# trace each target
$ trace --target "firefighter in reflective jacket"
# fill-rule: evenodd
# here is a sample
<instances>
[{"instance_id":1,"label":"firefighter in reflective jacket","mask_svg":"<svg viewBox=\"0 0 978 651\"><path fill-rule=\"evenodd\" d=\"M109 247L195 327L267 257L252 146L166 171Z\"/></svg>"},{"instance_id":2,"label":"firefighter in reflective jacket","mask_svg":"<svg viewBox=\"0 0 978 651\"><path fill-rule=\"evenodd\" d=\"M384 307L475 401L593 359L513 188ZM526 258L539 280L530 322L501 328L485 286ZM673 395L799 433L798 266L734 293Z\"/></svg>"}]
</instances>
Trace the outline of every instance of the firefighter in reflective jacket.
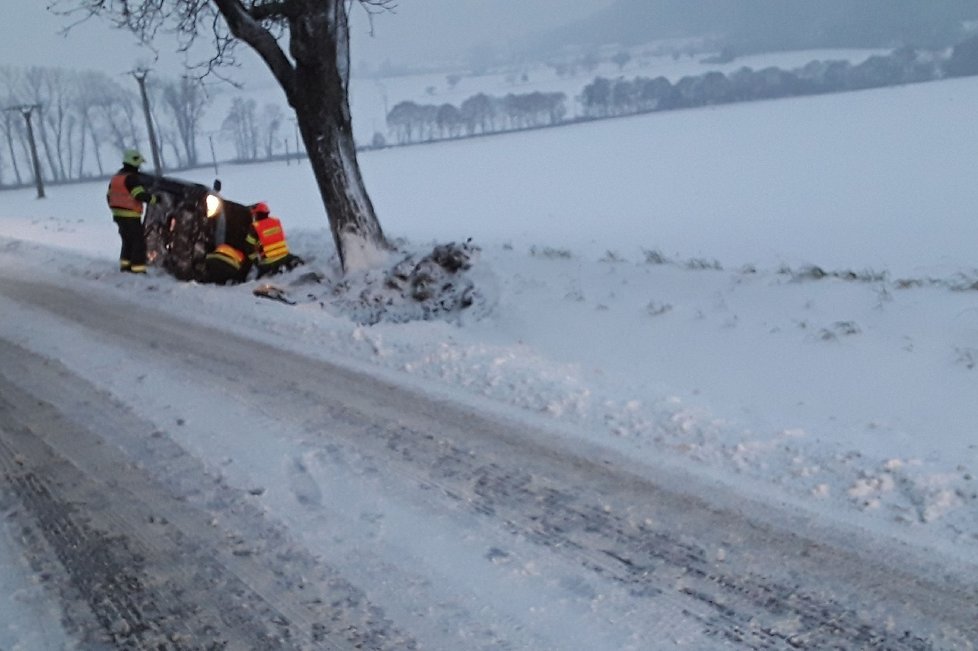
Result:
<instances>
[{"instance_id":1,"label":"firefighter in reflective jacket","mask_svg":"<svg viewBox=\"0 0 978 651\"><path fill-rule=\"evenodd\" d=\"M251 248L247 240L251 227L252 220L250 208L234 203L230 204L222 202L222 208L215 217L214 237L216 246L206 257L207 281L218 284L240 283L246 280L251 267L251 262L245 252Z\"/></svg>"},{"instance_id":2,"label":"firefighter in reflective jacket","mask_svg":"<svg viewBox=\"0 0 978 651\"><path fill-rule=\"evenodd\" d=\"M247 239L250 250L250 258L258 270L257 277L292 269L303 262L300 258L290 253L281 221L270 215L269 206L262 201L252 206L252 227Z\"/></svg>"},{"instance_id":3,"label":"firefighter in reflective jacket","mask_svg":"<svg viewBox=\"0 0 978 651\"><path fill-rule=\"evenodd\" d=\"M239 283L245 280L250 269L251 263L243 251L228 243L221 243L213 251L206 256L207 277L209 281L218 284Z\"/></svg>"},{"instance_id":4,"label":"firefighter in reflective jacket","mask_svg":"<svg viewBox=\"0 0 978 651\"><path fill-rule=\"evenodd\" d=\"M146 177L138 171L144 160L138 151L130 149L124 152L122 168L111 178L107 192L107 200L113 219L117 225L122 244L119 263L120 272L146 273L146 243L142 222L143 204L156 203L157 197L147 190L144 185Z\"/></svg>"}]
</instances>

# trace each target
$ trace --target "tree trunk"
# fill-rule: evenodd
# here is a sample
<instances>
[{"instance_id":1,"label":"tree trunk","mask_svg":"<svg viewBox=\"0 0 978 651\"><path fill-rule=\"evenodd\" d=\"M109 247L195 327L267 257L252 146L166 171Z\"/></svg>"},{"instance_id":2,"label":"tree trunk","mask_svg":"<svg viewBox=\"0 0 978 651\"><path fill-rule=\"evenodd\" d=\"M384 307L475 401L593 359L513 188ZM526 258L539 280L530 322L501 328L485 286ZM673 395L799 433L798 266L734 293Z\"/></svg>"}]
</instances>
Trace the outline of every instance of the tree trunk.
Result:
<instances>
[{"instance_id":1,"label":"tree trunk","mask_svg":"<svg viewBox=\"0 0 978 651\"><path fill-rule=\"evenodd\" d=\"M23 183L17 161L17 157L14 146L13 130L13 126L11 123L11 115L8 111L5 115L5 131L9 153L10 155L11 165L14 171L16 182L18 186Z\"/></svg>"},{"instance_id":2,"label":"tree trunk","mask_svg":"<svg viewBox=\"0 0 978 651\"><path fill-rule=\"evenodd\" d=\"M346 0L325 0L318 8L290 21L290 50L295 62L295 81L288 99L295 110L300 132L329 218L332 235L344 269L361 268L372 264L381 252L389 248L364 185L358 163L348 99L349 65L349 43L348 10Z\"/></svg>"},{"instance_id":3,"label":"tree trunk","mask_svg":"<svg viewBox=\"0 0 978 651\"><path fill-rule=\"evenodd\" d=\"M364 185L357 160L348 100L349 62L348 0L300 0L269 6L288 22L290 61L279 47L276 39L235 0L214 0L234 35L247 43L258 52L274 74L296 114L297 122L328 217L335 245L344 271L372 266L389 248ZM262 5L251 9L260 14Z\"/></svg>"},{"instance_id":4,"label":"tree trunk","mask_svg":"<svg viewBox=\"0 0 978 651\"><path fill-rule=\"evenodd\" d=\"M39 139L43 147L45 157L47 161L51 176L55 180L59 181L63 179L59 174L59 163L53 148L50 143L47 131L45 127L45 120L40 119L36 130L39 134Z\"/></svg>"},{"instance_id":5,"label":"tree trunk","mask_svg":"<svg viewBox=\"0 0 978 651\"><path fill-rule=\"evenodd\" d=\"M93 149L99 176L104 176L103 165L99 148L99 141L96 135L93 122L88 117L86 112L86 120L88 127L88 131L93 144Z\"/></svg>"}]
</instances>

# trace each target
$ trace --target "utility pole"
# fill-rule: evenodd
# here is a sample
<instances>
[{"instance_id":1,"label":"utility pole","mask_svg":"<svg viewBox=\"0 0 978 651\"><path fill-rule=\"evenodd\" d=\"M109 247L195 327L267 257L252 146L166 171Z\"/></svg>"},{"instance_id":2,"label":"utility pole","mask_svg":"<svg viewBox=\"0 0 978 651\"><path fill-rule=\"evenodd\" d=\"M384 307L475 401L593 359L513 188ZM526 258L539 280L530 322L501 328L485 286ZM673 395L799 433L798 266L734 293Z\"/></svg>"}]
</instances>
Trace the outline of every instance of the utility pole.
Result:
<instances>
[{"instance_id":1,"label":"utility pole","mask_svg":"<svg viewBox=\"0 0 978 651\"><path fill-rule=\"evenodd\" d=\"M32 105L23 105L5 108L6 111L19 111L25 120L31 155L38 199L45 198L45 193L41 171L41 167L36 145L32 123L32 114L34 110L40 110L40 104L34 104Z\"/></svg>"},{"instance_id":2,"label":"utility pole","mask_svg":"<svg viewBox=\"0 0 978 651\"><path fill-rule=\"evenodd\" d=\"M296 159L298 162L301 156L299 141L300 140L299 135L298 121L294 118L290 118L294 125L295 135L295 145Z\"/></svg>"},{"instance_id":3,"label":"utility pole","mask_svg":"<svg viewBox=\"0 0 978 651\"><path fill-rule=\"evenodd\" d=\"M152 120L148 95L146 88L146 80L149 70L145 68L140 68L135 70L131 73L139 85L147 128L156 175L162 176L162 168L158 145Z\"/></svg>"},{"instance_id":4,"label":"utility pole","mask_svg":"<svg viewBox=\"0 0 978 651\"><path fill-rule=\"evenodd\" d=\"M219 175L219 171L218 164L215 151L214 143L212 134L208 134L208 138L213 165L215 175Z\"/></svg>"}]
</instances>

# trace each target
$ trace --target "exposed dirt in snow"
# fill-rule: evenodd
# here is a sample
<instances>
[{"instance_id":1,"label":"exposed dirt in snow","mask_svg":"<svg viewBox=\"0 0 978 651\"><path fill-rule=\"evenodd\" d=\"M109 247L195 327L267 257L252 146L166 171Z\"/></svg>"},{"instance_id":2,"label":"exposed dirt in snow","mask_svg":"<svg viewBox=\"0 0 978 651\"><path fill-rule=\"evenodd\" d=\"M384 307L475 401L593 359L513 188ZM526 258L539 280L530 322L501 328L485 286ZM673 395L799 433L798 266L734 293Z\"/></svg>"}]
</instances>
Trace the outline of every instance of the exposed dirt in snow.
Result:
<instances>
[{"instance_id":1,"label":"exposed dirt in snow","mask_svg":"<svg viewBox=\"0 0 978 651\"><path fill-rule=\"evenodd\" d=\"M493 295L481 282L473 267L479 256L479 248L469 241L462 243L437 244L430 252L416 251L397 251L389 254L387 269L383 265L363 270L353 270L339 277L330 277L322 273L301 268L278 277L268 277L270 282L261 286L255 294L293 304L313 303L361 324L370 325L382 322L398 323L438 319L457 322L463 314L474 319L485 316L493 308Z\"/></svg>"}]
</instances>

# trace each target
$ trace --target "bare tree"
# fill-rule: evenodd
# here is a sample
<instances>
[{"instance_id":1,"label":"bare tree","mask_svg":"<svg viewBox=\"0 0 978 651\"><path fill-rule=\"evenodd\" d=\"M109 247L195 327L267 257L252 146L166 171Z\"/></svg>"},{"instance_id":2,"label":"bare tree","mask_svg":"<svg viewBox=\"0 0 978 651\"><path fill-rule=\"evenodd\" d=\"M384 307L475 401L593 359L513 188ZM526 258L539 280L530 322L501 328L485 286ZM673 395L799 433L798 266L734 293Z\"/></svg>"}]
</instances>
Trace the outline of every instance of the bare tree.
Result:
<instances>
[{"instance_id":1,"label":"bare tree","mask_svg":"<svg viewBox=\"0 0 978 651\"><path fill-rule=\"evenodd\" d=\"M259 132L261 136L263 153L266 158L270 159L274 152L275 145L279 140L279 133L285 118L282 110L278 105L269 103L264 106L259 117Z\"/></svg>"},{"instance_id":2,"label":"bare tree","mask_svg":"<svg viewBox=\"0 0 978 651\"><path fill-rule=\"evenodd\" d=\"M175 122L178 138L183 150L183 160L187 166L192 167L198 165L198 156L196 138L200 130L200 121L207 103L207 99L203 88L199 80L184 75L178 82L169 81L164 83L162 92L163 104Z\"/></svg>"},{"instance_id":3,"label":"bare tree","mask_svg":"<svg viewBox=\"0 0 978 651\"><path fill-rule=\"evenodd\" d=\"M98 98L93 107L101 132L112 142L120 158L124 149L140 145L140 135L146 130L140 130L138 126L141 115L138 106L138 99L134 92L123 87L118 83L106 77L100 80L97 94Z\"/></svg>"},{"instance_id":4,"label":"bare tree","mask_svg":"<svg viewBox=\"0 0 978 651\"><path fill-rule=\"evenodd\" d=\"M438 111L436 117L437 124L443 138L456 138L462 130L463 122L460 110L449 102L438 107Z\"/></svg>"},{"instance_id":5,"label":"bare tree","mask_svg":"<svg viewBox=\"0 0 978 651\"><path fill-rule=\"evenodd\" d=\"M254 99L246 99L238 97L233 99L232 104L222 124L222 131L226 138L230 139L234 143L237 159L242 160L257 160L259 138L256 114L256 103Z\"/></svg>"},{"instance_id":6,"label":"bare tree","mask_svg":"<svg viewBox=\"0 0 978 651\"><path fill-rule=\"evenodd\" d=\"M63 136L65 113L64 108L63 71L35 66L27 69L23 78L22 96L26 102L40 107L40 118L36 123L35 128L51 177L59 181L65 179L66 175L63 161L60 157L59 145ZM53 132L53 141L49 132Z\"/></svg>"},{"instance_id":7,"label":"bare tree","mask_svg":"<svg viewBox=\"0 0 978 651\"><path fill-rule=\"evenodd\" d=\"M77 111L80 120L81 158L84 159L87 141L91 142L94 157L98 174L101 176L105 174L101 153L102 139L98 126L97 107L106 101L105 90L111 88L112 82L102 72L85 71L78 77L77 82L78 89L75 98ZM82 160L79 165L79 174L83 175Z\"/></svg>"},{"instance_id":8,"label":"bare tree","mask_svg":"<svg viewBox=\"0 0 978 651\"><path fill-rule=\"evenodd\" d=\"M466 125L467 129L470 134L481 133L486 133L492 129L492 123L494 116L494 106L491 98L483 93L480 93L465 100L461 105L460 109L462 118Z\"/></svg>"},{"instance_id":9,"label":"bare tree","mask_svg":"<svg viewBox=\"0 0 978 651\"><path fill-rule=\"evenodd\" d=\"M118 26L134 31L148 44L165 28L174 29L181 38L181 49L188 52L199 38L212 38L215 52L205 66L205 74L233 61L235 46L242 41L255 50L268 66L296 114L296 118L331 227L333 238L344 270L370 264L380 251L389 248L362 180L354 142L348 96L350 68L349 47L349 11L353 0L112 0L56 0L54 7L63 11L80 10L92 16L106 16ZM367 11L374 12L390 7L394 0L357 0Z\"/></svg>"},{"instance_id":10,"label":"bare tree","mask_svg":"<svg viewBox=\"0 0 978 651\"><path fill-rule=\"evenodd\" d=\"M23 183L18 163L17 150L15 144L21 140L19 127L20 122L14 120L13 112L3 111L3 122L0 126L3 131L8 150L12 168L14 172L17 186ZM0 84L4 89L2 107L9 107L19 103L14 90L20 75L19 71L9 67L2 67L0 71Z\"/></svg>"},{"instance_id":11,"label":"bare tree","mask_svg":"<svg viewBox=\"0 0 978 651\"><path fill-rule=\"evenodd\" d=\"M176 129L164 124L154 123L157 124L156 135L158 142L160 158L165 170L180 169L187 166L187 162L184 158L184 153L180 142L180 138ZM173 158L168 161L166 156L167 148L173 153Z\"/></svg>"},{"instance_id":12,"label":"bare tree","mask_svg":"<svg viewBox=\"0 0 978 651\"><path fill-rule=\"evenodd\" d=\"M395 105L387 115L386 119L388 127L395 132L398 141L402 144L412 142L414 138L414 131L418 124L417 116L420 111L420 107L416 103L409 101L403 101Z\"/></svg>"}]
</instances>

